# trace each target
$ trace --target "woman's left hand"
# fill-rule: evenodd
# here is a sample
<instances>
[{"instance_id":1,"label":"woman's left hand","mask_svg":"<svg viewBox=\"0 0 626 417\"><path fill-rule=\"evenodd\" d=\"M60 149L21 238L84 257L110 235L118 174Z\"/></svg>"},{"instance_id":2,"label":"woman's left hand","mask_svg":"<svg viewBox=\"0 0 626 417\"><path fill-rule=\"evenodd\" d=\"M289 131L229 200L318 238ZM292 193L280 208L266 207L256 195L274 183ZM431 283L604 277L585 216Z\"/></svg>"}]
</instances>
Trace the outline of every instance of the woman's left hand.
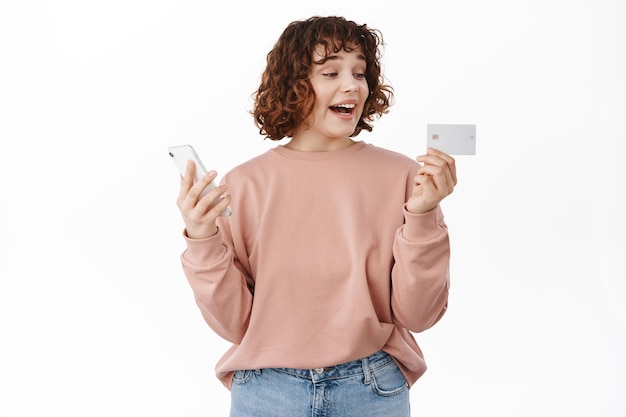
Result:
<instances>
[{"instance_id":1,"label":"woman's left hand","mask_svg":"<svg viewBox=\"0 0 626 417\"><path fill-rule=\"evenodd\" d=\"M422 166L415 177L413 191L406 205L408 211L415 214L420 214L425 213L433 209L447 196L452 193L457 182L455 160L449 155L436 149L428 148L426 155L417 156L417 161L422 163Z\"/></svg>"}]
</instances>

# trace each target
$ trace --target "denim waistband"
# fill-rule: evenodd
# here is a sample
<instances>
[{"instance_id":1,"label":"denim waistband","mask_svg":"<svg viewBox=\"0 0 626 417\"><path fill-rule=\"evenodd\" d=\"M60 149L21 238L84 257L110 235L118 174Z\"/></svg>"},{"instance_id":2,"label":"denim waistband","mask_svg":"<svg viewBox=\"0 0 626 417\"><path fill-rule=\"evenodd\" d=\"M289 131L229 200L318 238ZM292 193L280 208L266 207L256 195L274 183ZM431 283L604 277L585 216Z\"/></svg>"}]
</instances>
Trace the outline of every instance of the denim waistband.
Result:
<instances>
[{"instance_id":1,"label":"denim waistband","mask_svg":"<svg viewBox=\"0 0 626 417\"><path fill-rule=\"evenodd\" d=\"M369 375L369 371L386 365L393 360L391 356L382 350L364 358L329 367L324 367L309 369L285 368L272 368L276 371L307 379L316 382L329 379L335 379L362 374Z\"/></svg>"}]
</instances>

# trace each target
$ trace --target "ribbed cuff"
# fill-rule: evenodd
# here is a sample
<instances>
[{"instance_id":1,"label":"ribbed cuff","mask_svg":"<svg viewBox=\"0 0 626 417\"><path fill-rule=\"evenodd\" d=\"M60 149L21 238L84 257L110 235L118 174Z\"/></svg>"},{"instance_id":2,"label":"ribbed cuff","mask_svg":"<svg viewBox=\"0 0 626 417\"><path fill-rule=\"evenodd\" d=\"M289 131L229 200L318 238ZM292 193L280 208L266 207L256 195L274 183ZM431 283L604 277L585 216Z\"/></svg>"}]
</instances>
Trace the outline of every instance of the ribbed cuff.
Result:
<instances>
[{"instance_id":1,"label":"ribbed cuff","mask_svg":"<svg viewBox=\"0 0 626 417\"><path fill-rule=\"evenodd\" d=\"M218 232L214 235L208 238L198 239L194 239L187 236L186 231L183 232L183 236L187 244L187 248L184 254L184 258L195 265L202 266L208 266L217 263L223 256L226 249L222 244L222 238L220 230L218 228Z\"/></svg>"},{"instance_id":2,"label":"ribbed cuff","mask_svg":"<svg viewBox=\"0 0 626 417\"><path fill-rule=\"evenodd\" d=\"M412 242L423 242L431 240L437 237L442 232L443 222L443 214L439 205L437 207L423 214L415 214L410 212L404 208L405 223L402 234L405 239Z\"/></svg>"}]
</instances>

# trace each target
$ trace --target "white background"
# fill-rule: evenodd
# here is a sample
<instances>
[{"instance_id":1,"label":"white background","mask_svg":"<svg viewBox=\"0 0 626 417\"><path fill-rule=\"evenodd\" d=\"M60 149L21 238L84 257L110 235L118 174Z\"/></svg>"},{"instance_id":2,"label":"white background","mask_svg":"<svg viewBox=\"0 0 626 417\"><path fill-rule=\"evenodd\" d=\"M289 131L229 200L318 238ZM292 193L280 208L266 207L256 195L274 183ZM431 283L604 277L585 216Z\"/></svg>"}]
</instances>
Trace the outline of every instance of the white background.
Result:
<instances>
[{"instance_id":1,"label":"white background","mask_svg":"<svg viewBox=\"0 0 626 417\"><path fill-rule=\"evenodd\" d=\"M292 1L224 2L162 0L56 1L0 1L0 415L8 417L43 415L83 416L225 416L230 394L214 377L213 367L227 346L203 323L179 264L182 223L175 204L179 177L165 150L171 144L191 143L220 176L233 166L277 144L261 138L247 113L268 51L287 23L316 14L339 14L381 30L387 44L383 61L387 79L396 89L396 106L358 139L414 156L424 152L426 123L477 123L477 157L458 157L459 187L443 204L452 239L452 283L449 313L434 328L417 336L430 368L411 390L414 416L626 416L626 301L624 169L624 121L626 114L626 3L620 0L432 1L296 2Z\"/></svg>"}]
</instances>

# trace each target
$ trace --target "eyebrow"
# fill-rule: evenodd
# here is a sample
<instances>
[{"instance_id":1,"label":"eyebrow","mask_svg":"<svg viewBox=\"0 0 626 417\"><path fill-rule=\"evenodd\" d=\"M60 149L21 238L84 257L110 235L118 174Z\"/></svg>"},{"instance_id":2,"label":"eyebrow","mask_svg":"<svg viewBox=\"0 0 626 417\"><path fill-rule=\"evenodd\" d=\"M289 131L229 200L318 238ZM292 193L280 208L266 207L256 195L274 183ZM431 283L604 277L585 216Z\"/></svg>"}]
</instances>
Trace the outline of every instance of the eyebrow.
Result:
<instances>
[{"instance_id":1,"label":"eyebrow","mask_svg":"<svg viewBox=\"0 0 626 417\"><path fill-rule=\"evenodd\" d=\"M327 57L327 61L334 60L342 60L344 59L343 56L333 54ZM366 57L362 54L358 54L357 57L357 59L361 60L366 61Z\"/></svg>"}]
</instances>

